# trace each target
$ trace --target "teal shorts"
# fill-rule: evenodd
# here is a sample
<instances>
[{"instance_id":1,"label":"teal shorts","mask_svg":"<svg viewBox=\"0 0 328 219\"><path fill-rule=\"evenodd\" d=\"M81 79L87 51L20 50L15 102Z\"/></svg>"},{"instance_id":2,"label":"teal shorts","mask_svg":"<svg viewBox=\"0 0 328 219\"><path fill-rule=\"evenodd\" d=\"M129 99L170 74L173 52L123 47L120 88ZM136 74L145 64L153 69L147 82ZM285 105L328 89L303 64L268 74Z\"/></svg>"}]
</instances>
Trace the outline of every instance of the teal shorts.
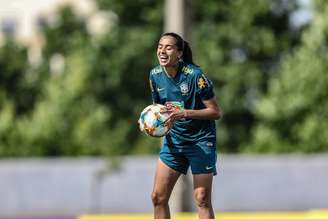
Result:
<instances>
[{"instance_id":1,"label":"teal shorts","mask_svg":"<svg viewBox=\"0 0 328 219\"><path fill-rule=\"evenodd\" d=\"M198 142L193 145L188 145L181 147L175 147L170 145L164 140L160 153L160 160L166 164L169 167L181 173L186 174L188 170L189 166L190 166L192 174L200 174L213 173L213 176L217 174L216 166L217 156L216 144L214 140L210 141L204 141Z\"/></svg>"}]
</instances>

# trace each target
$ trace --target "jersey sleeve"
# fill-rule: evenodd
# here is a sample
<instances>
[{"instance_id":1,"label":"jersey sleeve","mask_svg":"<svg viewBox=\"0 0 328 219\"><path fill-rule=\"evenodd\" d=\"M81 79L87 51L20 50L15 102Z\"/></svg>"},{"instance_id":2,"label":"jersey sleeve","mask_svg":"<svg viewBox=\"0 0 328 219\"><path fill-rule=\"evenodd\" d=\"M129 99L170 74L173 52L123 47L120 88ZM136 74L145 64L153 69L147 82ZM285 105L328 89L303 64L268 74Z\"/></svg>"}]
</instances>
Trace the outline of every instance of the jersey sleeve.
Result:
<instances>
[{"instance_id":1,"label":"jersey sleeve","mask_svg":"<svg viewBox=\"0 0 328 219\"><path fill-rule=\"evenodd\" d=\"M153 77L152 78L152 74L150 74L149 79L149 84L151 92L152 99L153 103L159 103L160 101L159 95L156 89L156 84Z\"/></svg>"},{"instance_id":2,"label":"jersey sleeve","mask_svg":"<svg viewBox=\"0 0 328 219\"><path fill-rule=\"evenodd\" d=\"M202 100L208 100L214 97L213 84L205 75L205 74L201 72L201 73L198 74L196 78L196 85L197 89L196 90Z\"/></svg>"}]
</instances>

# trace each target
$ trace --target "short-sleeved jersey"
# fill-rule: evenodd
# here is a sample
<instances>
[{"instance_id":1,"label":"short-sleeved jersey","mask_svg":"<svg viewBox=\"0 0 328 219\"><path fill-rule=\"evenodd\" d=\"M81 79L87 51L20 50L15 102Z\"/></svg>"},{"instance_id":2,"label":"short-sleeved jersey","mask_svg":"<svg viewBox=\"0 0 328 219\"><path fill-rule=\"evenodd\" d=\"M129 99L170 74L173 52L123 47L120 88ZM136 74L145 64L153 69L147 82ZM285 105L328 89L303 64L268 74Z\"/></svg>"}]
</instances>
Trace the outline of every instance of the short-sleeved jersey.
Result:
<instances>
[{"instance_id":1,"label":"short-sleeved jersey","mask_svg":"<svg viewBox=\"0 0 328 219\"><path fill-rule=\"evenodd\" d=\"M194 110L206 108L202 101L204 100L208 100L214 97L213 87L212 83L204 74L200 68L194 65L185 63L180 63L179 66L178 71L175 77L170 77L160 65L154 68L150 72L150 84L153 102L165 105L171 103L178 104L186 109L192 109ZM187 118L175 121L174 125L168 135L166 135L166 140L172 143L172 145L178 146L187 146L196 144L197 142L209 140L215 141L216 135L215 120L200 120Z\"/></svg>"}]
</instances>

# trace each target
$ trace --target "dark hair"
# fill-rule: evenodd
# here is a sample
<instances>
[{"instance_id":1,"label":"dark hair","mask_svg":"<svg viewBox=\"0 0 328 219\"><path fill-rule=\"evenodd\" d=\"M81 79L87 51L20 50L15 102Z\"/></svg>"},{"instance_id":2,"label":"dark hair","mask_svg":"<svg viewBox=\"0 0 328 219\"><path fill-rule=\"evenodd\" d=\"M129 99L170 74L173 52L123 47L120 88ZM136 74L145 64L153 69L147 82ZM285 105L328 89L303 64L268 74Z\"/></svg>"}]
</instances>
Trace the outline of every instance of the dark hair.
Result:
<instances>
[{"instance_id":1,"label":"dark hair","mask_svg":"<svg viewBox=\"0 0 328 219\"><path fill-rule=\"evenodd\" d=\"M169 32L162 34L162 36L160 37L166 36L170 36L175 38L176 40L176 45L179 51L182 51L182 57L183 62L189 63L198 66L194 63L193 58L192 51L188 42L184 40L181 36L173 32Z\"/></svg>"}]
</instances>

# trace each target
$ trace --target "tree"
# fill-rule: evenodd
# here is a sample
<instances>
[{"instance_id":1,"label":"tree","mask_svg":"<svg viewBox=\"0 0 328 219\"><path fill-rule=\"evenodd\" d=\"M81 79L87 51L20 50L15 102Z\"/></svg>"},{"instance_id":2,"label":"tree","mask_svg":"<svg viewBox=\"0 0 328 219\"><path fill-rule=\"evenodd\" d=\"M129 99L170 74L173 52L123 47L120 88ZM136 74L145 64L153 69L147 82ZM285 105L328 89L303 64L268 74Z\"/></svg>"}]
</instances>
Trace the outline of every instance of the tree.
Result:
<instances>
[{"instance_id":1,"label":"tree","mask_svg":"<svg viewBox=\"0 0 328 219\"><path fill-rule=\"evenodd\" d=\"M328 77L326 73L328 66L328 55L327 51L328 45L328 26L327 22L328 16L328 7L325 1L316 1L315 15L312 23L310 27L304 34L302 38L302 45L295 49L292 54L287 54L285 57L278 74L269 82L269 91L258 104L256 114L260 121L259 125L254 129L253 136L253 143L246 148L247 151L266 152L319 152L328 151L328 110L328 103L327 99L328 91Z\"/></svg>"},{"instance_id":2,"label":"tree","mask_svg":"<svg viewBox=\"0 0 328 219\"><path fill-rule=\"evenodd\" d=\"M58 12L58 20L53 24L44 19L42 28L45 44L43 48L43 62L36 71L42 84L37 102L29 114L18 118L9 111L10 107L6 107L6 118L12 125L10 129L12 133L6 137L4 143L6 149L2 155L21 156L104 155L109 155L133 153L145 153L158 150L152 144L159 145L158 139L152 139L140 134L137 125L137 119L142 109L151 102L148 87L148 73L154 63L156 41L160 33L160 25L145 25L149 17L144 14L153 15L151 22L160 22L160 16L157 12L160 8L150 1L144 3L146 10L142 11L135 10L140 21L134 26L128 25L126 16L131 16L129 4L117 12L120 17L119 25L114 25L113 29L100 37L93 36L87 28L89 18L77 17L70 7L62 7ZM51 72L53 57L61 57L64 63L63 72ZM119 9L119 4L112 1L107 8L100 3L100 7L103 12ZM20 147L15 149L15 145L20 145ZM134 3L130 3L133 8Z\"/></svg>"},{"instance_id":3,"label":"tree","mask_svg":"<svg viewBox=\"0 0 328 219\"><path fill-rule=\"evenodd\" d=\"M111 112L107 108L96 101L93 95L88 93L86 84L88 83L88 50L77 50L68 55L66 59L67 66L64 72L59 75L52 75L45 84L43 94L43 98L38 101L32 114L16 122L16 135L12 142L19 146L16 153L24 155L24 152L40 156L105 155L110 154L113 150L110 145L121 140L112 136L116 134L107 130L107 122L111 116Z\"/></svg>"},{"instance_id":4,"label":"tree","mask_svg":"<svg viewBox=\"0 0 328 219\"><path fill-rule=\"evenodd\" d=\"M1 72L0 77L0 156L8 155L8 151L14 151L19 146L10 144L15 132L15 123L17 119L31 112L38 96L39 85L37 79L30 70L30 66L27 57L27 51L26 47L19 45L14 41L12 40L12 36L5 36L4 45L0 47L0 68Z\"/></svg>"},{"instance_id":5,"label":"tree","mask_svg":"<svg viewBox=\"0 0 328 219\"><path fill-rule=\"evenodd\" d=\"M11 39L13 37L8 35L5 39L4 45L0 49L0 67L1 71L0 78L0 108L8 101L12 103L14 108L15 113L19 115L25 113L31 109L30 106L34 103L36 96L35 88L37 87L29 69L29 64L27 58L27 49L23 46L19 45Z\"/></svg>"},{"instance_id":6,"label":"tree","mask_svg":"<svg viewBox=\"0 0 328 219\"><path fill-rule=\"evenodd\" d=\"M121 149L121 153L154 153L159 149L155 146L160 144L159 139L153 139L141 134L136 123L142 109L151 103L150 89L148 86L148 78L150 69L157 63L155 53L157 42L162 30L162 3L148 0L142 1L132 1L123 3L116 0L104 1L98 0L100 10L108 10L117 14L118 20L116 28L110 32L97 42L97 46L93 50L94 55L92 67L93 76L90 80L90 92L96 93L97 99L108 107L115 116L109 121L109 128L121 130L117 134L124 137L126 141L120 145L115 146ZM128 124L128 128L124 130L121 128L123 124Z\"/></svg>"},{"instance_id":7,"label":"tree","mask_svg":"<svg viewBox=\"0 0 328 219\"><path fill-rule=\"evenodd\" d=\"M221 151L232 152L238 152L242 150L242 145L246 142L250 142L251 138L251 132L256 123L255 110L256 103L263 93L267 93L267 85L279 63L282 54L299 44L299 33L291 28L289 24L290 18L290 14L298 8L297 1L271 1L267 0L261 1L250 1L236 0L234 1L208 1L205 3L197 1L193 3L194 13L194 22L193 37L193 43L196 59L216 86L216 94L219 102L223 109L224 116L219 123L218 134L219 147Z\"/></svg>"},{"instance_id":8,"label":"tree","mask_svg":"<svg viewBox=\"0 0 328 219\"><path fill-rule=\"evenodd\" d=\"M5 156L31 156L94 155L109 154L113 155L137 153L156 153L161 140L142 135L137 128L137 120L142 109L151 103L148 81L149 70L157 64L155 51L163 26L163 2L159 1L144 0L123 2L116 0L98 0L98 9L91 16L101 13L113 18L110 26L104 26L101 35L97 36L90 30L90 17L79 16L69 7L64 7L59 10L54 23L45 20L41 29L45 43L42 49L42 64L36 69L28 65L26 51L15 46L0 50L0 67L6 71L0 77L0 155ZM256 104L260 97L268 91L268 84L279 65L282 55L300 44L299 35L302 29L292 29L289 24L290 14L297 9L297 1L268 0L258 1L220 1L210 0L205 3L197 1L193 1L194 15L194 23L192 33L192 45L196 61L215 84L216 94L224 112L224 117L219 123L218 135L220 151L233 152L241 152L243 143L249 143L257 121ZM15 56L5 56L12 49Z\"/></svg>"}]
</instances>

